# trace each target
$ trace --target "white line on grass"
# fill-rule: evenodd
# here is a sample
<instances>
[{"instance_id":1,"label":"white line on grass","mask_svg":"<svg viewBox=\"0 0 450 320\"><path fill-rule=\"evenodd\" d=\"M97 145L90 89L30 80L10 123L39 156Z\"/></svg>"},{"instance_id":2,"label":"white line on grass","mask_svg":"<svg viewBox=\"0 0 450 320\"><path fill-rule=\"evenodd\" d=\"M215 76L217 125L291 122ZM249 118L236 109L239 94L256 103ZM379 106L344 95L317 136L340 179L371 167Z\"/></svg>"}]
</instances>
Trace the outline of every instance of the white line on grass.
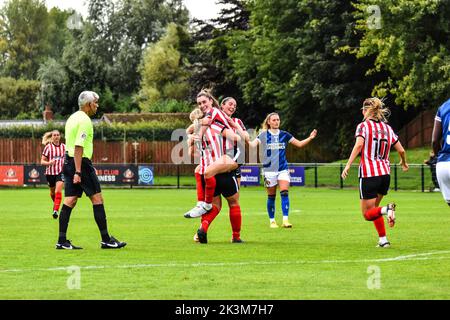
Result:
<instances>
[{"instance_id":1,"label":"white line on grass","mask_svg":"<svg viewBox=\"0 0 450 320\"><path fill-rule=\"evenodd\" d=\"M387 262L406 261L437 260L450 259L450 257L429 257L433 255L442 255L449 254L450 251L436 251L432 252L406 255L389 258L373 259L340 260L315 260L279 261L260 261L238 262L208 263L177 263L155 264L139 264L125 265L87 266L80 266L79 268L83 270L110 269L120 269L155 268L169 268L210 267L246 266L255 265L284 265L307 264L328 264L361 263ZM0 270L0 273L17 273L43 271L67 271L67 267L52 267L52 268L18 269Z\"/></svg>"}]
</instances>

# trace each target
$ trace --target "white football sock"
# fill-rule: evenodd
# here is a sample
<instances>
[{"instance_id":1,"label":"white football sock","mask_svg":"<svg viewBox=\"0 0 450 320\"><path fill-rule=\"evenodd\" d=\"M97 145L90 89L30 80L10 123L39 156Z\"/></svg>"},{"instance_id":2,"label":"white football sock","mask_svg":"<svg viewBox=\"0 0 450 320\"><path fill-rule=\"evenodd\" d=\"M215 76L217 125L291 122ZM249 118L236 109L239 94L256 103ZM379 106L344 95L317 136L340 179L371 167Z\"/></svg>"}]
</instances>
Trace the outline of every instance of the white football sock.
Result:
<instances>
[{"instance_id":1,"label":"white football sock","mask_svg":"<svg viewBox=\"0 0 450 320\"><path fill-rule=\"evenodd\" d=\"M209 211L210 210L212 209L212 204L210 203L205 203L207 202L203 203L203 207L204 209Z\"/></svg>"},{"instance_id":2,"label":"white football sock","mask_svg":"<svg viewBox=\"0 0 450 320\"><path fill-rule=\"evenodd\" d=\"M384 243L388 242L387 237L385 236L383 237L379 237L379 243L383 244Z\"/></svg>"}]
</instances>

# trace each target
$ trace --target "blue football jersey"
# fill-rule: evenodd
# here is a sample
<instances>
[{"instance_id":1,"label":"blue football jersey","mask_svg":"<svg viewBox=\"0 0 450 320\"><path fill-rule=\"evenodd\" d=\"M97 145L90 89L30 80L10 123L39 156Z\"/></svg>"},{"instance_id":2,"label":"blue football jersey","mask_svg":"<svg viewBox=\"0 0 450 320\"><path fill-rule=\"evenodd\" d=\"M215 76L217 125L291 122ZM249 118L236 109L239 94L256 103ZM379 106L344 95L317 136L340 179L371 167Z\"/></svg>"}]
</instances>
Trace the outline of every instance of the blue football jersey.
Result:
<instances>
[{"instance_id":1,"label":"blue football jersey","mask_svg":"<svg viewBox=\"0 0 450 320\"><path fill-rule=\"evenodd\" d=\"M442 137L443 141L441 150L439 151L438 158L438 162L443 162L450 161L450 98L438 109L436 116L436 120L441 122L442 126Z\"/></svg>"},{"instance_id":2,"label":"blue football jersey","mask_svg":"<svg viewBox=\"0 0 450 320\"><path fill-rule=\"evenodd\" d=\"M266 172L277 172L285 170L288 170L288 163L286 157L286 149L289 143L294 139L292 135L286 131L278 130L277 134L273 134L268 130L261 132L257 138L260 142L261 146L261 157L263 160L263 167Z\"/></svg>"}]
</instances>

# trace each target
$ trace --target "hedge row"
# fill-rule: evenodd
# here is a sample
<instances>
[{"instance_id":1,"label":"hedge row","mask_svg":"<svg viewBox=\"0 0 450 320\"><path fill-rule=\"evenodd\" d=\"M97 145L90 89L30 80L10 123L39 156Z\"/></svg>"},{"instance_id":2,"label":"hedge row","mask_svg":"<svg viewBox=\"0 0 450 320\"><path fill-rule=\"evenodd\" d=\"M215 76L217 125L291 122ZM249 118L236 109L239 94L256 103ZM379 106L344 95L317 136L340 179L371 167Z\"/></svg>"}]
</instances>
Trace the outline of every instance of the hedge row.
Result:
<instances>
[{"instance_id":1,"label":"hedge row","mask_svg":"<svg viewBox=\"0 0 450 320\"><path fill-rule=\"evenodd\" d=\"M188 124L183 121L174 121L170 123L155 121L149 122L141 122L130 124L115 123L110 125L104 123L96 124L94 127L94 139L101 139L110 141L127 140L167 141L171 139L173 131L177 129L182 129L186 128ZM34 126L27 125L4 127L0 127L0 138L41 138L45 132L57 129L64 135L64 124L50 123L46 125Z\"/></svg>"}]
</instances>

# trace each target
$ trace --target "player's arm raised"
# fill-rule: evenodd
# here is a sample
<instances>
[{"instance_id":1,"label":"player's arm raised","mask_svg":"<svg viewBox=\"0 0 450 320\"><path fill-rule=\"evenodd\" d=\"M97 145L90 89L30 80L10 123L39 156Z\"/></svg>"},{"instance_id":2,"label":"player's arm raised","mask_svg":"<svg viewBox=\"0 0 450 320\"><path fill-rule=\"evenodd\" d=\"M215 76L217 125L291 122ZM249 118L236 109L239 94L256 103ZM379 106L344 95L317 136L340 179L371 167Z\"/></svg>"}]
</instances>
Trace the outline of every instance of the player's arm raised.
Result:
<instances>
[{"instance_id":1,"label":"player's arm raised","mask_svg":"<svg viewBox=\"0 0 450 320\"><path fill-rule=\"evenodd\" d=\"M293 145L298 148L300 148L304 147L312 141L317 135L317 131L315 128L310 134L308 138L305 139L300 141L300 140L294 138L289 142Z\"/></svg>"},{"instance_id":2,"label":"player's arm raised","mask_svg":"<svg viewBox=\"0 0 450 320\"><path fill-rule=\"evenodd\" d=\"M347 178L349 169L350 169L351 165L359 154L360 154L362 149L364 145L364 138L360 136L359 135L356 139L356 141L350 156L344 169L341 175L342 178L345 179Z\"/></svg>"}]
</instances>

